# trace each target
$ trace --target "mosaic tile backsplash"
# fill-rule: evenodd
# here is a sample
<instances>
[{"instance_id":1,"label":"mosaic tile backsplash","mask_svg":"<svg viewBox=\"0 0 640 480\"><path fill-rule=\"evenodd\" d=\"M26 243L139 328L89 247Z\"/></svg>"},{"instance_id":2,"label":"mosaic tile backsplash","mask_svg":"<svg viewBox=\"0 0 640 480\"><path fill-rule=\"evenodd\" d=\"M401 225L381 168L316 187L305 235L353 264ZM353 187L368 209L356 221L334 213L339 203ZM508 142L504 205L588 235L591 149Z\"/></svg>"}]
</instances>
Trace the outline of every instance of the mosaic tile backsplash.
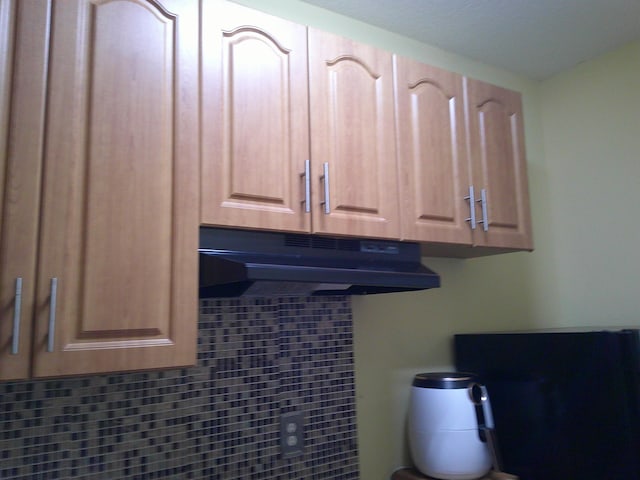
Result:
<instances>
[{"instance_id":1,"label":"mosaic tile backsplash","mask_svg":"<svg viewBox=\"0 0 640 480\"><path fill-rule=\"evenodd\" d=\"M309 297L201 300L198 365L188 369L104 375L63 379L0 383L0 479L202 479L213 480L258 479L358 479L351 305L348 297L332 297ZM282 413L302 412L304 416L304 454L286 459L280 453L279 424Z\"/></svg>"}]
</instances>

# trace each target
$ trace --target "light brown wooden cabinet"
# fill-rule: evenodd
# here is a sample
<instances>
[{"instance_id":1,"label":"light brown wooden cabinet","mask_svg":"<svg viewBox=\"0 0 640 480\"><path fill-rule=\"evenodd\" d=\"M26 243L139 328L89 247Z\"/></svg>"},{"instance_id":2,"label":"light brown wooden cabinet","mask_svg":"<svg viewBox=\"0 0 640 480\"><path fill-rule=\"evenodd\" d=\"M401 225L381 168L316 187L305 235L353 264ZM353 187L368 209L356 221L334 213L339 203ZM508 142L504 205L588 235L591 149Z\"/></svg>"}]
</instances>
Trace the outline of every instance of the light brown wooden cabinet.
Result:
<instances>
[{"instance_id":1,"label":"light brown wooden cabinet","mask_svg":"<svg viewBox=\"0 0 640 480\"><path fill-rule=\"evenodd\" d=\"M399 238L398 188L395 138L392 53L309 27L309 66L311 154L312 162L312 191L316 192L316 201L312 204L313 232L388 238Z\"/></svg>"},{"instance_id":2,"label":"light brown wooden cabinet","mask_svg":"<svg viewBox=\"0 0 640 480\"><path fill-rule=\"evenodd\" d=\"M38 217L40 199L41 157L43 145L42 131L44 120L46 65L46 48L48 40L48 9L45 2L20 2L16 0L0 0L0 258L0 379L27 378L30 373L32 326L36 272Z\"/></svg>"},{"instance_id":3,"label":"light brown wooden cabinet","mask_svg":"<svg viewBox=\"0 0 640 480\"><path fill-rule=\"evenodd\" d=\"M465 200L469 187L469 171L466 136L463 85L463 76L396 55L394 59L396 80L396 104L401 206L402 234L403 239L421 242L437 242L456 245L470 245L472 241L472 231L467 220L470 215L469 201Z\"/></svg>"},{"instance_id":4,"label":"light brown wooden cabinet","mask_svg":"<svg viewBox=\"0 0 640 480\"><path fill-rule=\"evenodd\" d=\"M305 213L305 164L309 159L309 129L307 51L306 27L224 1L208 1L202 3L202 180L202 220L204 224L306 232L310 230L311 216Z\"/></svg>"},{"instance_id":5,"label":"light brown wooden cabinet","mask_svg":"<svg viewBox=\"0 0 640 480\"><path fill-rule=\"evenodd\" d=\"M473 244L480 247L487 247L526 250L533 250L524 136L522 101L519 93L477 80L465 77L465 89L471 177L470 185L474 185L476 227L473 231Z\"/></svg>"},{"instance_id":6,"label":"light brown wooden cabinet","mask_svg":"<svg viewBox=\"0 0 640 480\"><path fill-rule=\"evenodd\" d=\"M202 220L203 224L291 231L397 238L399 233L393 111L392 68L391 54L329 34L310 29L302 26L226 2L205 2L202 9L203 161L202 190Z\"/></svg>"},{"instance_id":7,"label":"light brown wooden cabinet","mask_svg":"<svg viewBox=\"0 0 640 480\"><path fill-rule=\"evenodd\" d=\"M0 151L7 175L3 196L2 264L2 328L0 332L0 378L17 378L66 375L189 365L195 363L197 316L198 143L198 4L179 0L100 2L93 1L23 2L2 0L0 21L11 28L0 28L11 59L0 57L2 63L11 67L2 82L2 132L8 140ZM19 353L11 353L14 311L21 305ZM22 278L21 303L15 293L15 278ZM12 102L7 112L6 97Z\"/></svg>"},{"instance_id":8,"label":"light brown wooden cabinet","mask_svg":"<svg viewBox=\"0 0 640 480\"><path fill-rule=\"evenodd\" d=\"M395 57L397 132L398 136L402 230L402 239L424 242L426 254L469 257L511 250L532 250L521 97L518 93L401 57Z\"/></svg>"},{"instance_id":9,"label":"light brown wooden cabinet","mask_svg":"<svg viewBox=\"0 0 640 480\"><path fill-rule=\"evenodd\" d=\"M351 40L271 16L222 0L202 4L202 40L203 130L202 139L201 220L203 224L245 228L400 239L422 242L426 254L467 257L513 250L532 250L521 99L519 94L414 61Z\"/></svg>"}]
</instances>

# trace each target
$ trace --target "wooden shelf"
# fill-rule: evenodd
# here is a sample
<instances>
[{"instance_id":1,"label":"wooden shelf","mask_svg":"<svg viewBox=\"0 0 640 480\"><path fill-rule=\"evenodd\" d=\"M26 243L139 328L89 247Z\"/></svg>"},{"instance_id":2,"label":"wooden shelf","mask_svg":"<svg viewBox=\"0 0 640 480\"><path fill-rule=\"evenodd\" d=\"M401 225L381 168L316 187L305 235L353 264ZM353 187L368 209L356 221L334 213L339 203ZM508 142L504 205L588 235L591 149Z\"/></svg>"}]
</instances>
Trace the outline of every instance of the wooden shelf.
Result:
<instances>
[{"instance_id":1,"label":"wooden shelf","mask_svg":"<svg viewBox=\"0 0 640 480\"><path fill-rule=\"evenodd\" d=\"M404 468L394 472L390 480L432 480L432 477L428 477L413 469L409 468ZM485 476L478 480L518 480L517 476L509 474L502 472L497 472L491 471Z\"/></svg>"}]
</instances>

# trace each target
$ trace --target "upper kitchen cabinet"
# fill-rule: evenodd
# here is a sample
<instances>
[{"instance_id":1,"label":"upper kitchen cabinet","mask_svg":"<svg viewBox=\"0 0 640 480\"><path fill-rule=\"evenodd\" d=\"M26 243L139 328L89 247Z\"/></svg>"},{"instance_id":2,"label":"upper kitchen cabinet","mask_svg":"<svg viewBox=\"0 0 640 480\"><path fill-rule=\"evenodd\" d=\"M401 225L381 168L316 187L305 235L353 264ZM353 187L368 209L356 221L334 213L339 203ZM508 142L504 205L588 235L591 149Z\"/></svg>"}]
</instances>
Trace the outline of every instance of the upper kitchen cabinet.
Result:
<instances>
[{"instance_id":1,"label":"upper kitchen cabinet","mask_svg":"<svg viewBox=\"0 0 640 480\"><path fill-rule=\"evenodd\" d=\"M209 225L380 238L398 238L424 243L426 253L448 256L472 256L531 248L531 240L521 106L518 94L401 57L355 41L286 21L224 0L209 0L201 4L202 54L202 132L201 223Z\"/></svg>"},{"instance_id":2,"label":"upper kitchen cabinet","mask_svg":"<svg viewBox=\"0 0 640 480\"><path fill-rule=\"evenodd\" d=\"M532 246L521 101L520 94L398 56L395 60L398 152L401 192L402 239L423 242L425 254L468 257L510 250L531 250Z\"/></svg>"},{"instance_id":3,"label":"upper kitchen cabinet","mask_svg":"<svg viewBox=\"0 0 640 480\"><path fill-rule=\"evenodd\" d=\"M30 371L36 266L38 211L40 199L41 159L43 147L43 130L45 106L46 52L49 33L49 8L46 2L20 2L16 0L0 0L0 295L0 379L13 379L28 378Z\"/></svg>"},{"instance_id":4,"label":"upper kitchen cabinet","mask_svg":"<svg viewBox=\"0 0 640 480\"><path fill-rule=\"evenodd\" d=\"M459 75L395 55L395 88L397 116L398 159L401 190L400 194L402 230L402 239L424 242L435 242L470 245L472 241L470 225L469 179L464 120L463 78Z\"/></svg>"},{"instance_id":5,"label":"upper kitchen cabinet","mask_svg":"<svg viewBox=\"0 0 640 480\"><path fill-rule=\"evenodd\" d=\"M203 160L201 186L202 194L202 220L203 224L308 232L311 224L310 208L308 79L307 66L307 40L306 27L224 1L207 1L202 3L202 148Z\"/></svg>"},{"instance_id":6,"label":"upper kitchen cabinet","mask_svg":"<svg viewBox=\"0 0 640 480\"><path fill-rule=\"evenodd\" d=\"M309 28L309 73L312 188L314 199L312 208L314 233L329 233L387 238L399 238L399 216L394 111L392 54L351 40Z\"/></svg>"},{"instance_id":7,"label":"upper kitchen cabinet","mask_svg":"<svg viewBox=\"0 0 640 480\"><path fill-rule=\"evenodd\" d=\"M475 201L475 209L472 214L473 244L480 247L490 247L510 249L529 250L533 249L525 152L523 118L521 97L519 93L476 80L465 78L465 84L470 160Z\"/></svg>"},{"instance_id":8,"label":"upper kitchen cabinet","mask_svg":"<svg viewBox=\"0 0 640 480\"><path fill-rule=\"evenodd\" d=\"M12 90L18 101L35 103L20 105L17 114L28 113L28 124L11 123L8 164L22 177L38 176L39 139L43 138L39 242L35 300L29 298L26 277L23 282L23 326L29 322L27 304L33 301L34 317L32 376L38 377L189 365L195 363L197 314L198 180L198 3L178 0L149 1L135 0L107 1L72 0L51 3L50 24L43 32L34 27L22 36L50 34L46 110L41 97L42 58L46 51L41 38L21 48L21 37L16 41ZM8 258L7 245L26 240L28 249L35 242L33 226L8 236L6 223L3 232L3 273L19 259L15 253ZM15 202L16 212L26 208L31 215L33 198L26 201L6 190L5 201ZM21 71L23 61L37 76L32 85L19 82L29 76ZM30 9L47 2L19 2L19 9ZM38 94L31 101L23 88ZM38 128L44 111L44 132ZM31 197L38 188L28 183ZM3 316L8 312L3 291ZM2 337L3 354L6 350L6 339Z\"/></svg>"}]
</instances>

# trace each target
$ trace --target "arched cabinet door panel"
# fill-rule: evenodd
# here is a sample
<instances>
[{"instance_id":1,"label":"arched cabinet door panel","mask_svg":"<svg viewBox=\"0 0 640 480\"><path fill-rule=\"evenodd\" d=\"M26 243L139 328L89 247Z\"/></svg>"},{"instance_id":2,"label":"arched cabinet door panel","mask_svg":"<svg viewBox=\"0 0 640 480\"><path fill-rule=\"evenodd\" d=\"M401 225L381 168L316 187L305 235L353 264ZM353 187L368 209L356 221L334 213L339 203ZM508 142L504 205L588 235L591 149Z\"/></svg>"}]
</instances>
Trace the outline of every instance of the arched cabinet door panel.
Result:
<instances>
[{"instance_id":1,"label":"arched cabinet door panel","mask_svg":"<svg viewBox=\"0 0 640 480\"><path fill-rule=\"evenodd\" d=\"M392 238L399 238L398 189L395 138L392 57L390 53L337 36L309 28L309 71L312 189L314 193L313 206L313 232Z\"/></svg>"},{"instance_id":2,"label":"arched cabinet door panel","mask_svg":"<svg viewBox=\"0 0 640 480\"><path fill-rule=\"evenodd\" d=\"M202 150L203 154L202 189L202 222L206 224L309 232L312 217L307 210L305 168L309 160L307 46L306 27L224 1L207 1L202 4L202 55L203 121Z\"/></svg>"},{"instance_id":3,"label":"arched cabinet door panel","mask_svg":"<svg viewBox=\"0 0 640 480\"><path fill-rule=\"evenodd\" d=\"M469 190L469 179L464 120L463 80L460 75L446 71L402 57L395 56L397 127L402 229L402 239L426 242L440 242L450 244L471 244L471 231L467 219L470 215Z\"/></svg>"}]
</instances>

